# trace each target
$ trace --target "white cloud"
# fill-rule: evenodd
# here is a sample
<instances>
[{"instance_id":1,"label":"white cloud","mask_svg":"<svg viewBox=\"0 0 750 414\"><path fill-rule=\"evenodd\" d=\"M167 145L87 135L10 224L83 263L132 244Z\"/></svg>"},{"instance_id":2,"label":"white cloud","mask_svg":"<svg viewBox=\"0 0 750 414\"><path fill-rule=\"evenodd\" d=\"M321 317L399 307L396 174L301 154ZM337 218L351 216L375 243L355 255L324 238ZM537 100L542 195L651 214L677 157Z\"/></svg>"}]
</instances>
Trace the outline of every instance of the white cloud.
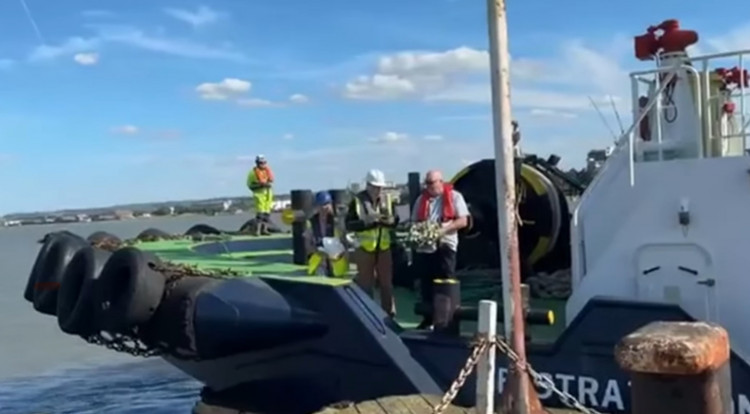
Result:
<instances>
[{"instance_id":1,"label":"white cloud","mask_svg":"<svg viewBox=\"0 0 750 414\"><path fill-rule=\"evenodd\" d=\"M244 94L250 91L252 84L248 81L236 78L226 78L219 82L206 82L199 85L194 89L202 99L211 100L225 100L229 98Z\"/></svg>"},{"instance_id":2,"label":"white cloud","mask_svg":"<svg viewBox=\"0 0 750 414\"><path fill-rule=\"evenodd\" d=\"M405 133L393 132L386 132L381 135L376 137L371 138L370 141L374 142L391 143L403 141L409 139L409 135Z\"/></svg>"},{"instance_id":3,"label":"white cloud","mask_svg":"<svg viewBox=\"0 0 750 414\"><path fill-rule=\"evenodd\" d=\"M90 38L76 37L70 37L62 43L56 46L50 45L40 45L33 50L29 56L29 60L34 61L48 60L57 58L63 56L73 55L77 53L82 53L97 49L102 44L102 39L94 37Z\"/></svg>"},{"instance_id":4,"label":"white cloud","mask_svg":"<svg viewBox=\"0 0 750 414\"><path fill-rule=\"evenodd\" d=\"M289 97L289 100L291 103L300 104L308 103L311 100L306 95L300 94L294 94Z\"/></svg>"},{"instance_id":5,"label":"white cloud","mask_svg":"<svg viewBox=\"0 0 750 414\"><path fill-rule=\"evenodd\" d=\"M284 140L290 140L294 139L294 134L288 133L287 133L282 136L283 141Z\"/></svg>"},{"instance_id":6,"label":"white cloud","mask_svg":"<svg viewBox=\"0 0 750 414\"><path fill-rule=\"evenodd\" d=\"M184 22L194 27L198 27L216 23L224 14L216 11L207 6L200 6L194 11L190 11L183 9L169 8L165 8L164 12L168 15L176 19Z\"/></svg>"},{"instance_id":7,"label":"white cloud","mask_svg":"<svg viewBox=\"0 0 750 414\"><path fill-rule=\"evenodd\" d=\"M378 61L374 73L357 77L344 85L343 94L346 98L364 100L386 100L415 99L434 102L490 103L489 64L487 51L460 47L442 52L403 52L381 57ZM511 66L513 85L512 98L514 106L572 110L591 109L588 96L598 100L610 95L627 99L629 87L627 74L618 59L624 47L618 38L607 51L602 52L589 47L579 41L568 41L561 44L558 54L547 58L536 58L520 57L512 60Z\"/></svg>"},{"instance_id":8,"label":"white cloud","mask_svg":"<svg viewBox=\"0 0 750 414\"><path fill-rule=\"evenodd\" d=\"M485 114L476 114L454 115L442 116L437 118L438 120L443 121L488 121L492 119L489 113Z\"/></svg>"},{"instance_id":9,"label":"white cloud","mask_svg":"<svg viewBox=\"0 0 750 414\"><path fill-rule=\"evenodd\" d=\"M362 75L345 84L343 93L345 97L352 99L371 100L383 100L415 97L444 87L450 80L451 76L467 73L486 71L488 64L488 56L486 52L464 47L461 47L443 52L403 52L392 55L382 56L377 63L375 73L371 75Z\"/></svg>"},{"instance_id":10,"label":"white cloud","mask_svg":"<svg viewBox=\"0 0 750 414\"><path fill-rule=\"evenodd\" d=\"M112 132L117 134L128 135L134 135L139 134L140 130L137 126L131 125L121 125L123 126L119 126L112 128Z\"/></svg>"},{"instance_id":11,"label":"white cloud","mask_svg":"<svg viewBox=\"0 0 750 414\"><path fill-rule=\"evenodd\" d=\"M530 115L537 117L546 117L560 119L560 118L565 119L573 119L578 117L578 115L574 113L560 111L549 109L534 108L530 110Z\"/></svg>"},{"instance_id":12,"label":"white cloud","mask_svg":"<svg viewBox=\"0 0 750 414\"><path fill-rule=\"evenodd\" d=\"M429 141L441 141L445 138L442 135L432 134L428 135L423 136L423 139Z\"/></svg>"},{"instance_id":13,"label":"white cloud","mask_svg":"<svg viewBox=\"0 0 750 414\"><path fill-rule=\"evenodd\" d=\"M750 24L746 24L730 31L726 34L709 38L705 43L712 50L710 51L719 53L723 52L745 50L750 49Z\"/></svg>"},{"instance_id":14,"label":"white cloud","mask_svg":"<svg viewBox=\"0 0 750 414\"><path fill-rule=\"evenodd\" d=\"M97 32L96 36L86 37L77 36L69 38L57 45L42 45L34 48L27 58L31 61L43 61L90 51L97 50L107 44L114 44L123 45L147 51L194 59L227 60L243 62L247 60L244 54L228 47L217 47L196 42L191 40L167 37L162 34L152 35L133 27L118 25L86 25Z\"/></svg>"},{"instance_id":15,"label":"white cloud","mask_svg":"<svg viewBox=\"0 0 750 414\"><path fill-rule=\"evenodd\" d=\"M273 107L282 106L281 104L270 101L271 100L256 98L242 98L237 100L237 104L241 106L248 107Z\"/></svg>"},{"instance_id":16,"label":"white cloud","mask_svg":"<svg viewBox=\"0 0 750 414\"><path fill-rule=\"evenodd\" d=\"M73 60L79 64L84 66L93 65L97 64L99 60L99 55L96 53L79 53L73 56Z\"/></svg>"}]
</instances>

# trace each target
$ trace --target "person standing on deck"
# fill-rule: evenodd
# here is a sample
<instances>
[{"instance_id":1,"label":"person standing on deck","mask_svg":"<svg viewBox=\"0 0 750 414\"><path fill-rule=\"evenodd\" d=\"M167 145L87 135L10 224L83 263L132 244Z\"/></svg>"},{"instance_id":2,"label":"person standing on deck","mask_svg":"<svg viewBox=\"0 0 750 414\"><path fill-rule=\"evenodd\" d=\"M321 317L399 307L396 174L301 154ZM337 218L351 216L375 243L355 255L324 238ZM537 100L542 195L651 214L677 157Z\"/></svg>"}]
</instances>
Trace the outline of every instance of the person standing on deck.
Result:
<instances>
[{"instance_id":1,"label":"person standing on deck","mask_svg":"<svg viewBox=\"0 0 750 414\"><path fill-rule=\"evenodd\" d=\"M308 275L314 275L320 272L330 277L345 277L349 270L349 264L346 250L338 257L328 257L326 253L319 251L323 246L323 238L333 238L337 239L344 245L342 233L338 227L336 213L334 209L331 194L327 191L321 191L315 194L315 202L317 210L310 218L307 224L306 239L308 255Z\"/></svg>"},{"instance_id":2,"label":"person standing on deck","mask_svg":"<svg viewBox=\"0 0 750 414\"><path fill-rule=\"evenodd\" d=\"M424 183L424 190L417 198L412 210L412 222L418 222L429 221L439 223L441 227L439 240L435 245L423 247L415 251L414 264L419 273L421 299L423 303L432 304L433 292L433 280L437 278L455 278L457 247L458 249L458 231L468 226L469 211L464 198L460 192L456 191L450 183L445 183L441 172L436 170L427 171ZM432 325L432 317L425 317L417 329L429 329Z\"/></svg>"},{"instance_id":3,"label":"person standing on deck","mask_svg":"<svg viewBox=\"0 0 750 414\"><path fill-rule=\"evenodd\" d=\"M381 306L389 316L395 316L395 306L393 293L391 243L390 229L396 225L397 221L389 195L383 193L383 189L386 185L384 173L379 170L370 170L365 178L366 189L355 195L349 206L346 222L347 231L354 232L359 245L355 253L355 261L357 265L357 273L355 282L372 297L376 279L379 283Z\"/></svg>"},{"instance_id":4,"label":"person standing on deck","mask_svg":"<svg viewBox=\"0 0 750 414\"><path fill-rule=\"evenodd\" d=\"M249 173L247 179L247 185L253 194L256 212L256 235L269 235L270 215L274 199L272 185L274 181L274 177L273 173L268 165L267 161L263 155L258 155L255 160L255 166Z\"/></svg>"}]
</instances>

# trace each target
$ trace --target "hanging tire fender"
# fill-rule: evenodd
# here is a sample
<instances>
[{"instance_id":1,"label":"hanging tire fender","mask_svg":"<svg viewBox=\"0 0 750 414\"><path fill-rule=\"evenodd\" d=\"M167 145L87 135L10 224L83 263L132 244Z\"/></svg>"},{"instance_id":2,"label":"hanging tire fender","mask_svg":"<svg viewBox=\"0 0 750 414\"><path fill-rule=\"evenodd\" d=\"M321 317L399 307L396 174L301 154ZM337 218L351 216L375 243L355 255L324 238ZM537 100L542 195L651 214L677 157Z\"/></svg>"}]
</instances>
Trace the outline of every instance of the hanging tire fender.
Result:
<instances>
[{"instance_id":1,"label":"hanging tire fender","mask_svg":"<svg viewBox=\"0 0 750 414\"><path fill-rule=\"evenodd\" d=\"M151 241L159 239L166 238L170 237L170 234L163 231L159 229L153 228L149 228L144 230L137 235L135 239L142 241Z\"/></svg>"},{"instance_id":2,"label":"hanging tire fender","mask_svg":"<svg viewBox=\"0 0 750 414\"><path fill-rule=\"evenodd\" d=\"M38 242L42 244L35 260L35 262L29 275L24 292L24 299L33 304L34 300L35 285L36 281L36 276L39 272L44 257L46 257L51 246L51 240L56 237L66 237L79 238L79 236L73 233L66 231L59 232L53 232L45 234Z\"/></svg>"},{"instance_id":3,"label":"hanging tire fender","mask_svg":"<svg viewBox=\"0 0 750 414\"><path fill-rule=\"evenodd\" d=\"M145 324L149 321L159 305L165 288L165 276L153 269L161 262L156 256L133 247L126 247L116 251L107 261L95 285L95 295L94 310L99 326L104 330L117 333L128 333L133 327Z\"/></svg>"},{"instance_id":4,"label":"hanging tire fender","mask_svg":"<svg viewBox=\"0 0 750 414\"><path fill-rule=\"evenodd\" d=\"M122 243L122 240L118 237L110 233L102 231L97 231L88 236L87 240L92 244L103 243L103 242Z\"/></svg>"},{"instance_id":5,"label":"hanging tire fender","mask_svg":"<svg viewBox=\"0 0 750 414\"><path fill-rule=\"evenodd\" d=\"M60 233L60 234L47 237L38 257L32 273L34 297L33 301L35 310L44 314L55 316L57 309L57 297L64 273L73 256L80 250L89 245L83 238Z\"/></svg>"},{"instance_id":6,"label":"hanging tire fender","mask_svg":"<svg viewBox=\"0 0 750 414\"><path fill-rule=\"evenodd\" d=\"M214 227L206 224L196 224L188 229L185 233L186 236L201 235L219 235L223 233Z\"/></svg>"},{"instance_id":7,"label":"hanging tire fender","mask_svg":"<svg viewBox=\"0 0 750 414\"><path fill-rule=\"evenodd\" d=\"M63 332L74 335L86 336L101 331L93 315L95 284L112 252L90 246L78 251L73 257L65 270L58 295L57 306L57 318L59 327Z\"/></svg>"}]
</instances>

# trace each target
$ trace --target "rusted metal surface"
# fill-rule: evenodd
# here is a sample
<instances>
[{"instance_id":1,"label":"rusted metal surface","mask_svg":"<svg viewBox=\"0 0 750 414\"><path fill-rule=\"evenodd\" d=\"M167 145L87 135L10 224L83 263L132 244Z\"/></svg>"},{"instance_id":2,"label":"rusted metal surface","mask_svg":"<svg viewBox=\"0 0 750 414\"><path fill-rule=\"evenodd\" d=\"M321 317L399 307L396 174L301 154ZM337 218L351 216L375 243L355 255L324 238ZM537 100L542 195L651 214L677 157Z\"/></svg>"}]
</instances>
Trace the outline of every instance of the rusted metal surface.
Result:
<instances>
[{"instance_id":1,"label":"rusted metal surface","mask_svg":"<svg viewBox=\"0 0 750 414\"><path fill-rule=\"evenodd\" d=\"M630 372L681 375L694 375L720 367L729 359L730 353L728 334L722 327L704 322L654 322L636 331L622 339L615 348L615 357L621 368Z\"/></svg>"},{"instance_id":2,"label":"rusted metal surface","mask_svg":"<svg viewBox=\"0 0 750 414\"><path fill-rule=\"evenodd\" d=\"M729 365L726 364L715 371L708 371L702 374L685 376L679 375L660 375L636 373L631 376L631 409L633 414L659 414L668 413L691 414L732 414L731 379Z\"/></svg>"},{"instance_id":3,"label":"rusted metal surface","mask_svg":"<svg viewBox=\"0 0 750 414\"><path fill-rule=\"evenodd\" d=\"M657 414L668 413L691 414L733 414L731 391L731 375L729 365L730 348L727 332L719 326L704 322L654 322L623 338L615 349L615 357L620 366L631 373L631 409L634 414Z\"/></svg>"},{"instance_id":4,"label":"rusted metal surface","mask_svg":"<svg viewBox=\"0 0 750 414\"><path fill-rule=\"evenodd\" d=\"M518 376L520 381L525 382L525 386L527 399L525 402L525 413L532 414L547 414L549 411L543 407L536 391L529 376L522 372ZM511 381L504 389L499 401L500 413L517 413L519 408L516 400L522 391L518 389L518 381ZM515 374L512 372L517 369L515 365L509 365L509 377Z\"/></svg>"}]
</instances>

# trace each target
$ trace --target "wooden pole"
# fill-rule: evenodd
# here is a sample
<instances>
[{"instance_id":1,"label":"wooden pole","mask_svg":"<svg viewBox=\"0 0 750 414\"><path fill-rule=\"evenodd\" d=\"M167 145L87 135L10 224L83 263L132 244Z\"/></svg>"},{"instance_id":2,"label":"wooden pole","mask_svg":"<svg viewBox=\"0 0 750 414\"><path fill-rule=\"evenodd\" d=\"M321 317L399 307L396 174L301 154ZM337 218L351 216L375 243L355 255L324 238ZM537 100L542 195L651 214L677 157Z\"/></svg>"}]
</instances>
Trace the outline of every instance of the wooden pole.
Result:
<instances>
[{"instance_id":1,"label":"wooden pole","mask_svg":"<svg viewBox=\"0 0 750 414\"><path fill-rule=\"evenodd\" d=\"M510 92L510 67L508 45L507 21L505 0L487 0L488 11L489 51L491 72L493 121L499 237L503 293L505 338L512 338L511 346L520 359L515 368L510 370L511 407L513 414L528 414L530 407L529 394L531 385L526 372L525 335L521 295L520 260L518 248L515 182L514 155L512 138L513 130L512 126Z\"/></svg>"}]
</instances>

